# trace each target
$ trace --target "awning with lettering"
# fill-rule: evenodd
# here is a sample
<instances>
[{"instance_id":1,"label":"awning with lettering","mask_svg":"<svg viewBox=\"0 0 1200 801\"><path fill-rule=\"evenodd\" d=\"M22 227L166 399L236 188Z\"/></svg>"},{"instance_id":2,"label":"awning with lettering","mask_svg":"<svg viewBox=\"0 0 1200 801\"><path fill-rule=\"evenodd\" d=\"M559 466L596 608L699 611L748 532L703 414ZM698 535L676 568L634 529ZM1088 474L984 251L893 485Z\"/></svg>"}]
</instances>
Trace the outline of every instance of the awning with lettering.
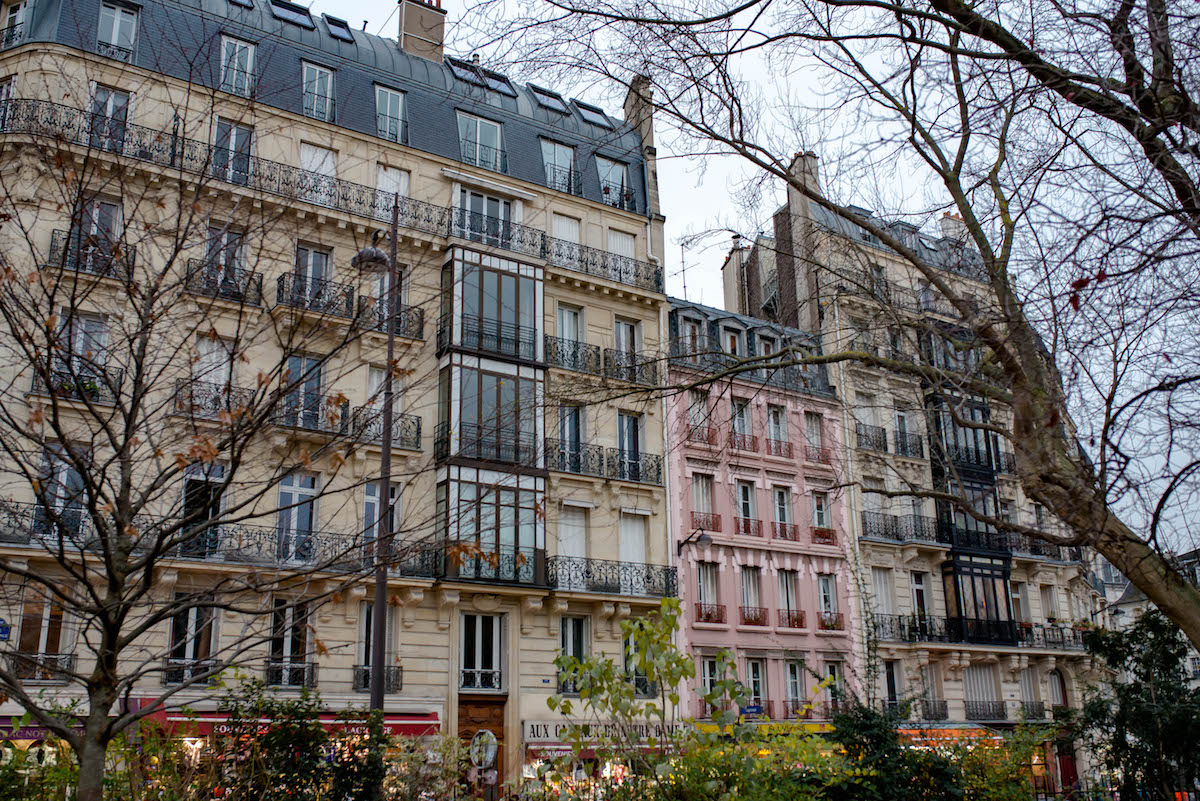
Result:
<instances>
[{"instance_id":1,"label":"awning with lettering","mask_svg":"<svg viewBox=\"0 0 1200 801\"><path fill-rule=\"evenodd\" d=\"M150 716L161 721L168 732L182 735L203 736L211 734L230 735L268 731L273 721L269 718L231 723L225 712L199 712L187 714L176 711ZM438 712L422 713L397 713L385 714L383 720L385 732L393 736L422 736L436 733L441 729ZM359 718L346 718L342 713L322 713L319 720L327 731L348 731L366 734L367 723ZM253 731L246 731L253 726Z\"/></svg>"},{"instance_id":2,"label":"awning with lettering","mask_svg":"<svg viewBox=\"0 0 1200 801\"><path fill-rule=\"evenodd\" d=\"M931 746L957 744L984 743L1003 743L1003 737L995 732L990 730L978 727L946 727L944 728L908 729L899 729L898 734L911 745L918 746Z\"/></svg>"}]
</instances>

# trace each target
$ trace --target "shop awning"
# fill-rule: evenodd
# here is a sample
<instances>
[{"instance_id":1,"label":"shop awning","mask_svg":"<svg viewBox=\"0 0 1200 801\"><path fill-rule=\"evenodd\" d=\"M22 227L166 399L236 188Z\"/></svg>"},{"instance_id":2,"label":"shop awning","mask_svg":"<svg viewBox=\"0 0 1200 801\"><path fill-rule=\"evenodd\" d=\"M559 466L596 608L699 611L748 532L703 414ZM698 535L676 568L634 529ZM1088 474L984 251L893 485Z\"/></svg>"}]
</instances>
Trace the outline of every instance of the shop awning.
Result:
<instances>
[{"instance_id":1,"label":"shop awning","mask_svg":"<svg viewBox=\"0 0 1200 801\"><path fill-rule=\"evenodd\" d=\"M225 712L199 712L190 714L167 712L150 716L163 723L167 731L183 735L202 736L212 734L223 735L247 733L238 729L237 724L231 724ZM396 713L384 715L384 729L389 735L422 736L436 733L441 729L438 712L422 713ZM320 715L320 723L327 731L348 731L367 733L366 721L359 719L347 719L341 713L324 713ZM257 731L266 731L271 725L272 719L261 718L255 721Z\"/></svg>"},{"instance_id":2,"label":"shop awning","mask_svg":"<svg viewBox=\"0 0 1200 801\"><path fill-rule=\"evenodd\" d=\"M898 734L910 744L917 746L929 746L980 743L1002 743L1004 738L993 731L978 727L948 727L946 728L911 729L899 729Z\"/></svg>"}]
</instances>

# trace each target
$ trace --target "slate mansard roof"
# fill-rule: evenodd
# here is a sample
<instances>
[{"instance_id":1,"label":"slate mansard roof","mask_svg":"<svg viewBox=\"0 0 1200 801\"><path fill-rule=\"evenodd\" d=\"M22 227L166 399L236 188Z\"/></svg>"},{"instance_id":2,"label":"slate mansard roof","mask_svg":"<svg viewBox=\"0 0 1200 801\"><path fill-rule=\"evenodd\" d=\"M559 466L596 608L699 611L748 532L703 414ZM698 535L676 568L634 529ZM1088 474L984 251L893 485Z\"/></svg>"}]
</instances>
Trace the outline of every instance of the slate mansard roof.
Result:
<instances>
[{"instance_id":1,"label":"slate mansard roof","mask_svg":"<svg viewBox=\"0 0 1200 801\"><path fill-rule=\"evenodd\" d=\"M302 114L302 61L333 69L337 126L372 135L377 133L375 85L404 92L409 147L454 160L461 160L457 115L460 111L502 123L509 176L546 186L540 139L544 138L575 147L584 198L604 202L594 158L595 154L628 164L634 209L647 213L646 171L639 132L632 126L584 104L563 100L568 113L555 112L538 101L534 88L506 82L511 93L490 90L457 77L448 63L435 63L403 51L395 39L370 34L323 15L312 14L283 0L150 0L141 4L114 0L139 12L132 65L213 88L219 83L221 37L226 34L255 44L256 100L262 104ZM101 0L36 0L20 42L53 42L96 53ZM609 120L611 128L589 122L587 118Z\"/></svg>"}]
</instances>

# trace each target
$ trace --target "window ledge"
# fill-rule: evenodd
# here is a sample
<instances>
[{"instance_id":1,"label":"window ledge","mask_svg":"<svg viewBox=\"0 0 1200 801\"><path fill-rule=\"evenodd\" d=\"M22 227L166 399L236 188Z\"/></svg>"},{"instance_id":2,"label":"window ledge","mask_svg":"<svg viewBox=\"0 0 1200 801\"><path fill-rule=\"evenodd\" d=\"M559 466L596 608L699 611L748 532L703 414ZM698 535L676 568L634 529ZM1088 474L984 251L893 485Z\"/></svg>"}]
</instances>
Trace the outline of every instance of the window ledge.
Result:
<instances>
[{"instance_id":1,"label":"window ledge","mask_svg":"<svg viewBox=\"0 0 1200 801\"><path fill-rule=\"evenodd\" d=\"M696 621L692 623L692 627L698 630L725 631L729 630L730 626L728 624L710 623Z\"/></svg>"},{"instance_id":2,"label":"window ledge","mask_svg":"<svg viewBox=\"0 0 1200 801\"><path fill-rule=\"evenodd\" d=\"M812 633L822 637L844 637L849 636L849 632L846 630L835 630L815 629Z\"/></svg>"},{"instance_id":3,"label":"window ledge","mask_svg":"<svg viewBox=\"0 0 1200 801\"><path fill-rule=\"evenodd\" d=\"M443 167L442 174L447 177L474 186L493 190L514 197L530 201L537 199L538 195L507 183L480 176L448 167ZM456 205L459 198L454 198Z\"/></svg>"}]
</instances>

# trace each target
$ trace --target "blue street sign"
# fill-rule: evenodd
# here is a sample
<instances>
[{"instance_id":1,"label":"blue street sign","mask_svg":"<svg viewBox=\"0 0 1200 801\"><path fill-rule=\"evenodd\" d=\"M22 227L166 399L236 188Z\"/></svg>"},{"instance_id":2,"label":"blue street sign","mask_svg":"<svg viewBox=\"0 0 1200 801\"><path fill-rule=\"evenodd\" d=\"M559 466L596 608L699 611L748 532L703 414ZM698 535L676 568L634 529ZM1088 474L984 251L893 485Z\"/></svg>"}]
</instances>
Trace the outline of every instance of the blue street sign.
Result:
<instances>
[{"instance_id":1,"label":"blue street sign","mask_svg":"<svg viewBox=\"0 0 1200 801\"><path fill-rule=\"evenodd\" d=\"M10 639L11 629L11 625L6 622L3 618L0 618L0 641L6 642Z\"/></svg>"}]
</instances>

